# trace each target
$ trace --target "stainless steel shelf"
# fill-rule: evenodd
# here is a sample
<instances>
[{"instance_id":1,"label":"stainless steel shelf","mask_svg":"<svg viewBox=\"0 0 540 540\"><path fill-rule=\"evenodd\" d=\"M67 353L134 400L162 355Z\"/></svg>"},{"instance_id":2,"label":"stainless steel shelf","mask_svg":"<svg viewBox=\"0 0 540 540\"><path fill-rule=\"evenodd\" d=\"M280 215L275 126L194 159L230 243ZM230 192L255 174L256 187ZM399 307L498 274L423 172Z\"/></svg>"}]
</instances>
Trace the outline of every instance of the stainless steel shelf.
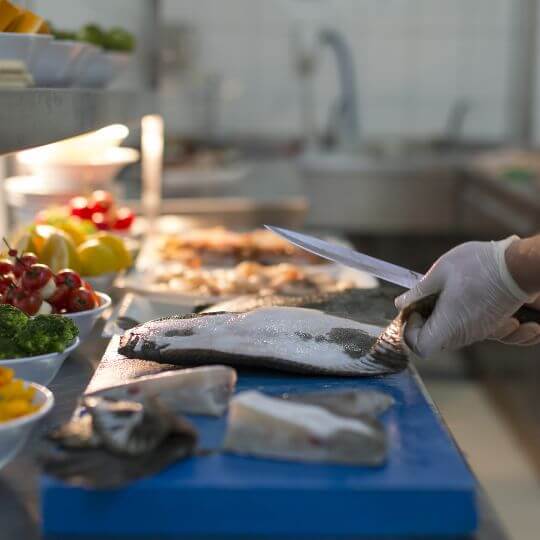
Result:
<instances>
[{"instance_id":1,"label":"stainless steel shelf","mask_svg":"<svg viewBox=\"0 0 540 540\"><path fill-rule=\"evenodd\" d=\"M114 123L130 123L137 122L143 114L149 111L150 97L133 92L77 89L38 89L0 90L0 155L53 142L96 129Z\"/></svg>"}]
</instances>

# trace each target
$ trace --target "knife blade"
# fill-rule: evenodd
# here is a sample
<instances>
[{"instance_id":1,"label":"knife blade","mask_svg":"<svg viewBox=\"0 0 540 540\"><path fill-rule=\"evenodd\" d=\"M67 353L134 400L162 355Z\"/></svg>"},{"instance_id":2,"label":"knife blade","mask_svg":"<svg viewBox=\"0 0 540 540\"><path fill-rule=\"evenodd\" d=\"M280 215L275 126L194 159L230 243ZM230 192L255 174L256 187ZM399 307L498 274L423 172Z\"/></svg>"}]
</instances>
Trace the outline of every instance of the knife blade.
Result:
<instances>
[{"instance_id":1,"label":"knife blade","mask_svg":"<svg viewBox=\"0 0 540 540\"><path fill-rule=\"evenodd\" d=\"M412 288L424 275L408 269L370 256L353 250L349 248L308 235L273 226L265 225L267 229L280 236L297 247L324 258L344 265L353 268L361 270L386 281L402 286L408 289Z\"/></svg>"},{"instance_id":2,"label":"knife blade","mask_svg":"<svg viewBox=\"0 0 540 540\"><path fill-rule=\"evenodd\" d=\"M346 266L364 271L385 281L411 289L424 275L405 268L376 258L337 244L329 242L313 236L265 224L265 228L273 232L299 248L326 259ZM513 316L522 324L528 322L540 323L540 311L524 305Z\"/></svg>"}]
</instances>

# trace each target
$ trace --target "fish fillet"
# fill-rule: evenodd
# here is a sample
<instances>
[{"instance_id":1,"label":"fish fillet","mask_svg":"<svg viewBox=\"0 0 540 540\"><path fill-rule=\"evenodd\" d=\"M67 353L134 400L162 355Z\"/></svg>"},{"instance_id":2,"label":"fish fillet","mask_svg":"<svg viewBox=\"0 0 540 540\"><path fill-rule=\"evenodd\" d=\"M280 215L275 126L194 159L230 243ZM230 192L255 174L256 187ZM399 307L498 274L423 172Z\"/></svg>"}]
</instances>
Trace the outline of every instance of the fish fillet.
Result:
<instances>
[{"instance_id":1,"label":"fish fillet","mask_svg":"<svg viewBox=\"0 0 540 540\"><path fill-rule=\"evenodd\" d=\"M375 466L384 464L387 446L385 433L381 424L376 420L364 420L345 418L333 414L321 407L290 402L278 398L270 397L255 391L247 391L239 394L231 400L228 425L224 445L225 450L234 453L284 460Z\"/></svg>"}]
</instances>

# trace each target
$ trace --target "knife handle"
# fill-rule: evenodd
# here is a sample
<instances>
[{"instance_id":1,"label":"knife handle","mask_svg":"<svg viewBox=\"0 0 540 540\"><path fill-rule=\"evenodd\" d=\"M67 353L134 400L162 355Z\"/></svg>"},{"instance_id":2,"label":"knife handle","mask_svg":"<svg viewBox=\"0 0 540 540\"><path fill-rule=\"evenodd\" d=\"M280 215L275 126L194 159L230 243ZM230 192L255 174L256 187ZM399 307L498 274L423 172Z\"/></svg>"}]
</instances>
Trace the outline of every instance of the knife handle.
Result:
<instances>
[{"instance_id":1,"label":"knife handle","mask_svg":"<svg viewBox=\"0 0 540 540\"><path fill-rule=\"evenodd\" d=\"M435 306L438 297L437 293L436 295L431 295L404 309L404 315L406 319L412 311L416 311L426 319L431 315ZM535 309L523 304L513 315L521 324L532 322L540 324L540 310Z\"/></svg>"},{"instance_id":2,"label":"knife handle","mask_svg":"<svg viewBox=\"0 0 540 540\"><path fill-rule=\"evenodd\" d=\"M529 322L532 322L540 324L540 311L525 305L520 308L514 313L513 317L517 319L521 324Z\"/></svg>"}]
</instances>

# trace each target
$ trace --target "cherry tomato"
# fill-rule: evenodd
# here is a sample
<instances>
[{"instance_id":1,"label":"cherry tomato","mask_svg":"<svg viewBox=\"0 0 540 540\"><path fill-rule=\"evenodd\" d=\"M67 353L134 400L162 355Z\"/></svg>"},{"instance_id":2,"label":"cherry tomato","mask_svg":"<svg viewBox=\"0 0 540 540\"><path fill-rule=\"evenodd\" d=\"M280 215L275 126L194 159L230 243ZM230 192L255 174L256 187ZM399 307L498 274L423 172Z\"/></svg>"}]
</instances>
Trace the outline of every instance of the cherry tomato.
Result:
<instances>
[{"instance_id":1,"label":"cherry tomato","mask_svg":"<svg viewBox=\"0 0 540 540\"><path fill-rule=\"evenodd\" d=\"M82 286L77 289L73 289L70 293L67 307L69 312L77 312L84 311L92 309L96 306L92 294Z\"/></svg>"},{"instance_id":2,"label":"cherry tomato","mask_svg":"<svg viewBox=\"0 0 540 540\"><path fill-rule=\"evenodd\" d=\"M126 207L122 207L117 210L116 215L116 220L114 223L114 229L119 230L128 230L132 226L135 216L131 209Z\"/></svg>"},{"instance_id":3,"label":"cherry tomato","mask_svg":"<svg viewBox=\"0 0 540 540\"><path fill-rule=\"evenodd\" d=\"M21 255L20 259L22 263L28 266L30 266L39 262L39 260L36 254L30 252L26 252Z\"/></svg>"},{"instance_id":4,"label":"cherry tomato","mask_svg":"<svg viewBox=\"0 0 540 540\"><path fill-rule=\"evenodd\" d=\"M47 300L51 305L57 309L66 308L69 297L69 294L72 289L66 284L62 284L57 286L55 291Z\"/></svg>"},{"instance_id":5,"label":"cherry tomato","mask_svg":"<svg viewBox=\"0 0 540 540\"><path fill-rule=\"evenodd\" d=\"M39 310L41 306L42 302L40 294L36 291L26 291L19 288L14 291L11 304L25 313L30 316L35 315Z\"/></svg>"},{"instance_id":6,"label":"cherry tomato","mask_svg":"<svg viewBox=\"0 0 540 540\"><path fill-rule=\"evenodd\" d=\"M92 221L98 230L109 230L110 228L110 224L108 219L106 215L102 213L94 213L92 217Z\"/></svg>"},{"instance_id":7,"label":"cherry tomato","mask_svg":"<svg viewBox=\"0 0 540 540\"><path fill-rule=\"evenodd\" d=\"M82 280L82 285L85 289L91 293L94 299L95 305L98 306L100 305L100 299L97 294L96 294L94 289L90 283L84 280Z\"/></svg>"},{"instance_id":8,"label":"cherry tomato","mask_svg":"<svg viewBox=\"0 0 540 540\"><path fill-rule=\"evenodd\" d=\"M0 259L0 274L4 275L7 274L12 273L14 269L14 265L12 261L8 259Z\"/></svg>"},{"instance_id":9,"label":"cherry tomato","mask_svg":"<svg viewBox=\"0 0 540 540\"><path fill-rule=\"evenodd\" d=\"M3 295L3 299L4 303L10 304L13 305L14 298L17 291L18 291L18 287L14 284L12 286L8 287L5 291Z\"/></svg>"},{"instance_id":10,"label":"cherry tomato","mask_svg":"<svg viewBox=\"0 0 540 540\"><path fill-rule=\"evenodd\" d=\"M15 276L12 274L2 274L4 275L0 275L0 294L4 294L8 289L15 286Z\"/></svg>"},{"instance_id":11,"label":"cherry tomato","mask_svg":"<svg viewBox=\"0 0 540 540\"><path fill-rule=\"evenodd\" d=\"M92 211L90 207L89 201L84 197L75 197L69 201L70 212L72 216L76 216L82 219L90 220L92 216Z\"/></svg>"},{"instance_id":12,"label":"cherry tomato","mask_svg":"<svg viewBox=\"0 0 540 540\"><path fill-rule=\"evenodd\" d=\"M53 274L50 268L46 265L37 263L38 264L33 264L27 269L24 272L21 279L21 284L24 289L33 290L37 291L45 287L53 277Z\"/></svg>"},{"instance_id":13,"label":"cherry tomato","mask_svg":"<svg viewBox=\"0 0 540 540\"><path fill-rule=\"evenodd\" d=\"M103 190L93 191L92 198L92 203L90 206L92 213L107 213L114 205L114 199L111 193Z\"/></svg>"},{"instance_id":14,"label":"cherry tomato","mask_svg":"<svg viewBox=\"0 0 540 540\"><path fill-rule=\"evenodd\" d=\"M66 285L70 289L74 289L78 288L82 286L83 282L79 274L73 270L69 269L64 269L59 271L56 275L55 282L57 286Z\"/></svg>"}]
</instances>

